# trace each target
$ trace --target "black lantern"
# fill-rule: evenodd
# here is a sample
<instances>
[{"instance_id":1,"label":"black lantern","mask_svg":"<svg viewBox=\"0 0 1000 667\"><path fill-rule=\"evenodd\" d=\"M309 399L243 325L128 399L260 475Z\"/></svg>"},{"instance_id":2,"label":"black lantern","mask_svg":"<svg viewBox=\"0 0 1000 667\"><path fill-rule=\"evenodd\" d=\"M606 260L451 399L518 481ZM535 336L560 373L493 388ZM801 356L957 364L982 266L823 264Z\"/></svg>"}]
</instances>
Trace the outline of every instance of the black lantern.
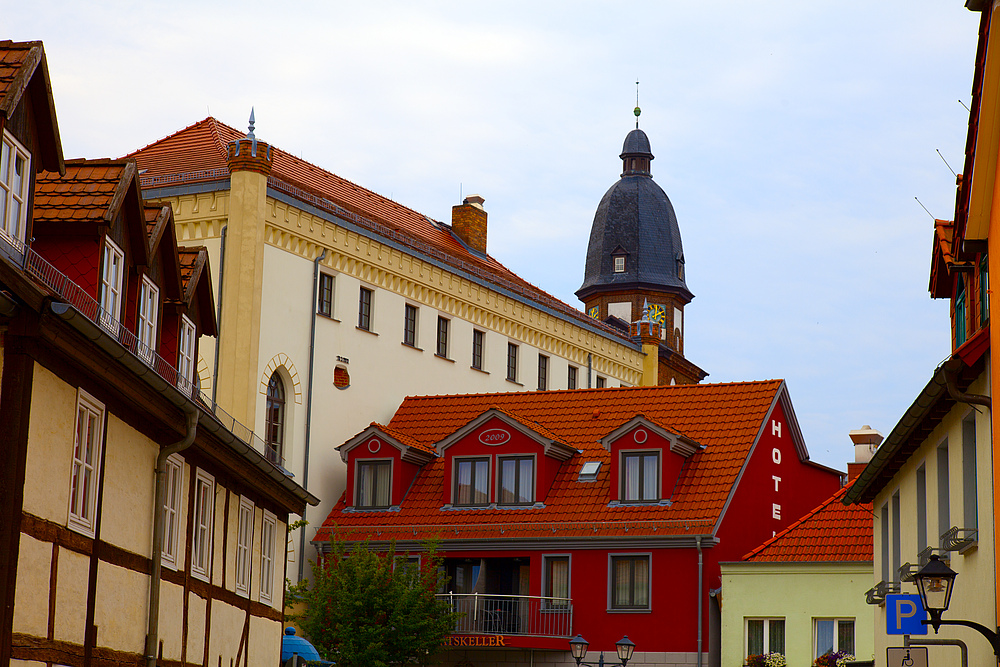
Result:
<instances>
[{"instance_id":1,"label":"black lantern","mask_svg":"<svg viewBox=\"0 0 1000 667\"><path fill-rule=\"evenodd\" d=\"M616 644L618 658L622 661L622 665L625 665L632 657L636 645L626 636L619 640Z\"/></svg>"},{"instance_id":2,"label":"black lantern","mask_svg":"<svg viewBox=\"0 0 1000 667\"><path fill-rule=\"evenodd\" d=\"M579 666L581 661L586 655L589 643L579 634L570 640L571 654Z\"/></svg>"},{"instance_id":3,"label":"black lantern","mask_svg":"<svg viewBox=\"0 0 1000 667\"><path fill-rule=\"evenodd\" d=\"M924 609L931 615L932 623L937 631L941 613L948 609L956 573L952 570L936 555L931 555L928 563L913 577L917 587Z\"/></svg>"}]
</instances>

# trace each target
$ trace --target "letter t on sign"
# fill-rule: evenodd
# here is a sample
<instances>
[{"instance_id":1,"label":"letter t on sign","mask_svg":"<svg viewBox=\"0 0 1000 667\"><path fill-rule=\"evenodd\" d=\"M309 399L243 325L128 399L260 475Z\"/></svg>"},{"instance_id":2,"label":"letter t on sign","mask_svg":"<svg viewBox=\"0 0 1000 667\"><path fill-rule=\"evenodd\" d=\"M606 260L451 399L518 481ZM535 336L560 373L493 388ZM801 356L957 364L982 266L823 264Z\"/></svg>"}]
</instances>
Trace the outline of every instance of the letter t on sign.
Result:
<instances>
[{"instance_id":1,"label":"letter t on sign","mask_svg":"<svg viewBox=\"0 0 1000 667\"><path fill-rule=\"evenodd\" d=\"M781 480L781 477L772 474L772 478L774 482L774 488L775 492L779 492L779 484Z\"/></svg>"}]
</instances>

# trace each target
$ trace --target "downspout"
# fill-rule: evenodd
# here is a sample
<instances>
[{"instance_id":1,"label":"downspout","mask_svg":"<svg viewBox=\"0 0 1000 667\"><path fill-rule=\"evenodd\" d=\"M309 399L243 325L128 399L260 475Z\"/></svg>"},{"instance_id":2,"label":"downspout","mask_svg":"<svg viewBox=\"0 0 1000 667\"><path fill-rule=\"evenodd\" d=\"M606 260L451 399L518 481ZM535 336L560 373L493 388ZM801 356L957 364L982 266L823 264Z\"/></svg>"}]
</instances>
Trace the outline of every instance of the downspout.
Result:
<instances>
[{"instance_id":1,"label":"downspout","mask_svg":"<svg viewBox=\"0 0 1000 667\"><path fill-rule=\"evenodd\" d=\"M697 626L697 666L702 667L703 658L702 654L703 636L703 562L702 535L695 536L698 558L698 582L697 589L698 593L697 610L698 617Z\"/></svg>"},{"instance_id":2,"label":"downspout","mask_svg":"<svg viewBox=\"0 0 1000 667\"><path fill-rule=\"evenodd\" d=\"M311 423L315 348L316 332L319 269L320 262L324 260L327 252L325 248L314 261L314 268L311 310L311 321L308 372L307 401L305 427L304 460L302 484L304 489L308 489L309 477L309 466L311 435ZM304 552L306 544L306 533L305 526L300 528L298 577L301 582L304 575ZM306 508L302 516L303 520L308 509Z\"/></svg>"},{"instance_id":3,"label":"downspout","mask_svg":"<svg viewBox=\"0 0 1000 667\"><path fill-rule=\"evenodd\" d=\"M217 308L217 319L216 319L218 331L215 337L215 345L214 364L212 386L212 405L216 406L219 366L219 350L221 335L222 324L221 313L222 315L224 270L226 239L228 225L223 227L221 231L220 250L220 263L219 272Z\"/></svg>"},{"instance_id":4,"label":"downspout","mask_svg":"<svg viewBox=\"0 0 1000 667\"><path fill-rule=\"evenodd\" d=\"M957 402L975 405L981 405L991 412L991 399L989 396L963 393L958 389L956 379L957 365L950 361L945 363L943 368L946 387L951 398Z\"/></svg>"},{"instance_id":5,"label":"downspout","mask_svg":"<svg viewBox=\"0 0 1000 667\"><path fill-rule=\"evenodd\" d=\"M161 449L156 460L155 475L155 501L153 519L152 563L150 581L145 658L146 667L156 667L157 661L159 608L162 560L162 545L164 537L164 517L163 508L166 492L165 482L167 457L188 448L194 441L197 432L198 418L198 409L189 402L181 406L186 415L186 433L184 438L178 442Z\"/></svg>"}]
</instances>

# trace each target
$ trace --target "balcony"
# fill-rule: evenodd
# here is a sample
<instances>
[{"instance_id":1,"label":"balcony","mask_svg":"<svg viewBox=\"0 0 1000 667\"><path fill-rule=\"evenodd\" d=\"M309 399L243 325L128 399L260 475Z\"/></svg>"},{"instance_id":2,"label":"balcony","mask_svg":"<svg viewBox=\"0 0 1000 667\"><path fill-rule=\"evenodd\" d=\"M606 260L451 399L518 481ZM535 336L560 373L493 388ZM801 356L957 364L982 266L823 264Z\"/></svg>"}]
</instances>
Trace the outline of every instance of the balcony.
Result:
<instances>
[{"instance_id":1,"label":"balcony","mask_svg":"<svg viewBox=\"0 0 1000 667\"><path fill-rule=\"evenodd\" d=\"M519 595L505 595L478 593L443 593L436 597L448 601L452 611L462 614L456 623L454 634L476 634L568 638L573 635L572 628L573 611L571 599L565 598Z\"/></svg>"}]
</instances>

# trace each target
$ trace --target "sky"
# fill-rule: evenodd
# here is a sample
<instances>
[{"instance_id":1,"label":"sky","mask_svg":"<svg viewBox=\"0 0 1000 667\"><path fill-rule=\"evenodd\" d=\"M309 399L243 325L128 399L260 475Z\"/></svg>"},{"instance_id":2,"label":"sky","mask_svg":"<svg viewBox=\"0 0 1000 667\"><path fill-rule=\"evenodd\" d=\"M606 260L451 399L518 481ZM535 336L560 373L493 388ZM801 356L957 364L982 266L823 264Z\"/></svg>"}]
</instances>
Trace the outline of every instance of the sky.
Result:
<instances>
[{"instance_id":1,"label":"sky","mask_svg":"<svg viewBox=\"0 0 1000 667\"><path fill-rule=\"evenodd\" d=\"M65 157L119 157L209 116L242 130L253 106L257 137L437 220L450 222L450 208L472 193L483 195L489 216L488 252L518 274L575 307L596 204L620 176L622 140L634 126L637 81L642 128L651 141L653 177L673 201L683 238L687 284L696 297L685 309L685 354L715 382L785 378L812 459L843 470L854 454L847 432L868 424L887 435L950 351L947 301L931 300L927 290L934 218L954 218L955 175L962 169L979 18L958 0L746 0L721 4L690 0L445 2L291 2L0 0L1 39L44 41Z\"/></svg>"}]
</instances>

